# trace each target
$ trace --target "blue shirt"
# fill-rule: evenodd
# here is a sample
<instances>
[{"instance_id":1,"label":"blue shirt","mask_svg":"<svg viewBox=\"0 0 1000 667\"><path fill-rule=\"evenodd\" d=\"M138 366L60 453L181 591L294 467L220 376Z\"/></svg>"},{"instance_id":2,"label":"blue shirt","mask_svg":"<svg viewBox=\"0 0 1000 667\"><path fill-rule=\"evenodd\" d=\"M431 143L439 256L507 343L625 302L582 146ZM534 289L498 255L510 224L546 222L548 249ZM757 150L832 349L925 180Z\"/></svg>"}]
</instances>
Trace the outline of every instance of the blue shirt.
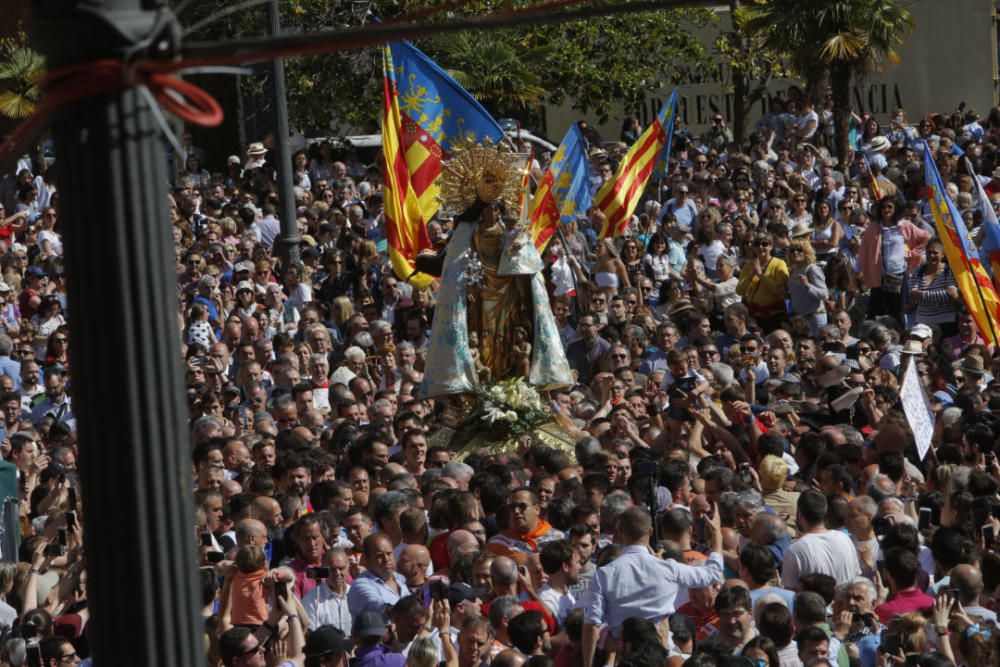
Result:
<instances>
[{"instance_id":1,"label":"blue shirt","mask_svg":"<svg viewBox=\"0 0 1000 667\"><path fill-rule=\"evenodd\" d=\"M646 546L625 546L621 556L611 563L597 570L590 588L585 596L586 601L584 622L593 625L608 624L612 632L617 632L627 618L637 616L656 623L674 612L674 601L679 588L700 588L722 581L723 563L720 553L712 553L705 566L690 566L671 560L662 560L651 554Z\"/></svg>"},{"instance_id":2,"label":"blue shirt","mask_svg":"<svg viewBox=\"0 0 1000 667\"><path fill-rule=\"evenodd\" d=\"M894 225L890 227L882 226L882 265L883 273L895 276L899 276L905 273L907 267L906 260L906 241L898 225Z\"/></svg>"},{"instance_id":3,"label":"blue shirt","mask_svg":"<svg viewBox=\"0 0 1000 667\"><path fill-rule=\"evenodd\" d=\"M20 363L12 359L8 356L0 356L0 375L7 375L11 377L14 382L14 390L19 391L21 386L20 373Z\"/></svg>"},{"instance_id":4,"label":"blue shirt","mask_svg":"<svg viewBox=\"0 0 1000 667\"><path fill-rule=\"evenodd\" d=\"M691 229L698 214L697 206L694 201L689 198L682 203L677 202L675 199L671 199L666 202L663 207L660 220L661 222L666 213L672 213L679 224L687 229Z\"/></svg>"},{"instance_id":5,"label":"blue shirt","mask_svg":"<svg viewBox=\"0 0 1000 667\"><path fill-rule=\"evenodd\" d=\"M392 572L393 578L399 589L399 594L388 587L383 579L369 571L365 571L354 580L348 593L348 606L355 617L363 611L375 611L383 613L386 605L395 605L401 597L407 596L410 592L406 585L404 577L397 572Z\"/></svg>"}]
</instances>

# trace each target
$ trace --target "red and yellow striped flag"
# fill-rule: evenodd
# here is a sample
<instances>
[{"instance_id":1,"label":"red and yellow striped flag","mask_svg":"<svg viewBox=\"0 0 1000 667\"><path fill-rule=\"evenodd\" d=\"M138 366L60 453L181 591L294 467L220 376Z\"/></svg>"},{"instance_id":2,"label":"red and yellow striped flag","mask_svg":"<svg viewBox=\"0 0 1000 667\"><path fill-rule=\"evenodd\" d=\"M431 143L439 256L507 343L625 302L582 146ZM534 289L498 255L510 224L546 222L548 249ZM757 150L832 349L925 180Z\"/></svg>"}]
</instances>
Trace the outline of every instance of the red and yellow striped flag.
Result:
<instances>
[{"instance_id":1,"label":"red and yellow striped flag","mask_svg":"<svg viewBox=\"0 0 1000 667\"><path fill-rule=\"evenodd\" d=\"M573 123L568 131L540 181L531 208L531 235L536 248L542 253L560 224L566 224L584 215L591 204L590 187L591 170L584 147L584 142L578 125Z\"/></svg>"},{"instance_id":2,"label":"red and yellow striped flag","mask_svg":"<svg viewBox=\"0 0 1000 667\"><path fill-rule=\"evenodd\" d=\"M995 323L1000 315L1000 298L979 256L979 252L964 224L961 213L946 192L945 186L929 149L925 144L924 151L925 183L928 190L928 202L950 267L958 288L984 339L991 345L1000 345Z\"/></svg>"},{"instance_id":3,"label":"red and yellow striped flag","mask_svg":"<svg viewBox=\"0 0 1000 667\"><path fill-rule=\"evenodd\" d=\"M425 227L439 208L437 179L453 143L468 140L478 141L489 137L495 144L505 137L503 131L489 113L435 63L409 43L401 42L386 45L383 52L384 96L382 127L384 170L384 205L387 244L394 271L398 277L420 287L429 285L433 278L421 273L414 274L414 260L420 252L432 247Z\"/></svg>"},{"instance_id":4,"label":"red and yellow striped flag","mask_svg":"<svg viewBox=\"0 0 1000 667\"><path fill-rule=\"evenodd\" d=\"M595 205L607 217L600 234L600 238L621 235L632 215L651 175L666 146L668 149L676 112L676 90L653 122L632 146L626 154L612 179L603 184L594 198Z\"/></svg>"}]
</instances>

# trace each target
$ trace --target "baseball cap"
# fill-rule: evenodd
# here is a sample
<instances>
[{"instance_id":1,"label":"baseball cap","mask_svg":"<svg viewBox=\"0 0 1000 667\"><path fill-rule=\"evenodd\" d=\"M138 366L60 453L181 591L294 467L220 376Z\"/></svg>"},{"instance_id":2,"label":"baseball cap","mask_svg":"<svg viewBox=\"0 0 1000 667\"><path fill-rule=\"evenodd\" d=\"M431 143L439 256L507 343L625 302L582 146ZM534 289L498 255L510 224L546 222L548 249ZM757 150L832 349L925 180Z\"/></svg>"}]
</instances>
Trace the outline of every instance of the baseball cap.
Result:
<instances>
[{"instance_id":1,"label":"baseball cap","mask_svg":"<svg viewBox=\"0 0 1000 667\"><path fill-rule=\"evenodd\" d=\"M356 617L353 628L353 634L357 637L361 638L377 636L381 637L385 632L387 627L384 616L380 612L372 611L363 611ZM307 643L307 655L309 655Z\"/></svg>"},{"instance_id":2,"label":"baseball cap","mask_svg":"<svg viewBox=\"0 0 1000 667\"><path fill-rule=\"evenodd\" d=\"M929 326L921 323L914 326L909 333L909 337L914 337L924 339L933 337L933 332Z\"/></svg>"},{"instance_id":3,"label":"baseball cap","mask_svg":"<svg viewBox=\"0 0 1000 667\"><path fill-rule=\"evenodd\" d=\"M251 282L247 281L240 281L236 286L236 291L237 293L244 290L254 291L254 287Z\"/></svg>"},{"instance_id":4,"label":"baseball cap","mask_svg":"<svg viewBox=\"0 0 1000 667\"><path fill-rule=\"evenodd\" d=\"M234 272L240 273L244 271L249 272L253 272L255 268L253 262L247 260L236 263L234 267Z\"/></svg>"},{"instance_id":5,"label":"baseball cap","mask_svg":"<svg viewBox=\"0 0 1000 667\"><path fill-rule=\"evenodd\" d=\"M465 583L452 583L448 589L448 598L449 604L453 607L462 601L469 600L480 599L486 594L486 589L482 588L475 588Z\"/></svg>"},{"instance_id":6,"label":"baseball cap","mask_svg":"<svg viewBox=\"0 0 1000 667\"><path fill-rule=\"evenodd\" d=\"M324 625L311 632L305 644L304 653L307 658L320 658L329 654L340 652L349 652L354 648L355 642L348 638L340 629L330 625ZM370 613L375 612L363 612L362 615Z\"/></svg>"},{"instance_id":7,"label":"baseball cap","mask_svg":"<svg viewBox=\"0 0 1000 667\"><path fill-rule=\"evenodd\" d=\"M11 287L5 282L4 281L0 281L0 292L7 292L11 291Z\"/></svg>"},{"instance_id":8,"label":"baseball cap","mask_svg":"<svg viewBox=\"0 0 1000 667\"><path fill-rule=\"evenodd\" d=\"M40 266L34 265L28 268L26 272L26 277L42 277L47 275L45 271Z\"/></svg>"}]
</instances>

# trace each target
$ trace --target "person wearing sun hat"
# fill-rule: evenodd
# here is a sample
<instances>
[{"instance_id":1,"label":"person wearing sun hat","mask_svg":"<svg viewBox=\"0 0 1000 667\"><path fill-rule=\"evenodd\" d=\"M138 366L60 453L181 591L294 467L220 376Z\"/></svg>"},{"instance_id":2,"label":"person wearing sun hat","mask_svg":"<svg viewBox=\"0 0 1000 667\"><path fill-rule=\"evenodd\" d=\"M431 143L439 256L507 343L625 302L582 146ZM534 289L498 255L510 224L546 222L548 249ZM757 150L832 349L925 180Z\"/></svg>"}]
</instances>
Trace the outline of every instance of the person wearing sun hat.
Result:
<instances>
[{"instance_id":1,"label":"person wearing sun hat","mask_svg":"<svg viewBox=\"0 0 1000 667\"><path fill-rule=\"evenodd\" d=\"M253 142L248 146L246 154L247 158L245 167L245 171L263 167L266 161L267 150L262 142Z\"/></svg>"},{"instance_id":2,"label":"person wearing sun hat","mask_svg":"<svg viewBox=\"0 0 1000 667\"><path fill-rule=\"evenodd\" d=\"M954 364L954 368L963 372L963 379L959 389L968 388L973 388L980 392L985 388L986 382L984 378L986 374L985 366L983 357L978 354L970 353Z\"/></svg>"}]
</instances>

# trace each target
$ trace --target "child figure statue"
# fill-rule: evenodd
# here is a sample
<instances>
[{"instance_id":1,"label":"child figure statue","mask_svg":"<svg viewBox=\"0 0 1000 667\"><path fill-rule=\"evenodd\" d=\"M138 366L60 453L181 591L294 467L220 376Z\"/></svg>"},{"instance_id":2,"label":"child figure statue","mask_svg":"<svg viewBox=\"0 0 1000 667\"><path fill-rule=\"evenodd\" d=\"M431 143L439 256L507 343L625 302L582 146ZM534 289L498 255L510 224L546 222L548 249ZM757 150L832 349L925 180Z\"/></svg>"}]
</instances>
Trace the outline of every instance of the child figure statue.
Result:
<instances>
[{"instance_id":1,"label":"child figure statue","mask_svg":"<svg viewBox=\"0 0 1000 667\"><path fill-rule=\"evenodd\" d=\"M514 368L516 369L516 373L526 380L530 377L532 345L528 340L528 333L526 328L522 326L515 326L513 334Z\"/></svg>"}]
</instances>

